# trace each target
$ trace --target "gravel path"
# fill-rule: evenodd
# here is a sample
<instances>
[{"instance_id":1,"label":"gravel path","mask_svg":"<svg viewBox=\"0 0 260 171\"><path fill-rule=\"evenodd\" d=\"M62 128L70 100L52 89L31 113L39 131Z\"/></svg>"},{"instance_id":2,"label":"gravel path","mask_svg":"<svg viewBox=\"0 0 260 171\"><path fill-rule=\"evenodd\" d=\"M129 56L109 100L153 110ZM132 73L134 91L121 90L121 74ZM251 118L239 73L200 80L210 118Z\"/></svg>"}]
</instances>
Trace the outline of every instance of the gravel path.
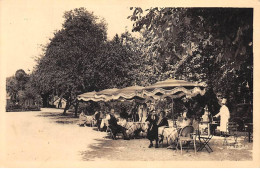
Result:
<instances>
[{"instance_id":1,"label":"gravel path","mask_svg":"<svg viewBox=\"0 0 260 171\"><path fill-rule=\"evenodd\" d=\"M195 155L192 150L186 151L181 156L180 152L173 149L167 149L166 145L157 149L153 148L147 148L149 144L147 139L135 139L127 141L122 139L114 140L109 139L106 132L100 132L96 131L96 128L86 127L79 127L77 124L78 118L74 118L72 114L67 116L61 116L62 110L56 109L42 109L42 111L34 112L18 112L14 113L10 112L6 114L5 121L4 148L3 154L5 159L9 161L36 161L45 162L52 161L56 162L63 161L108 161L125 160L158 161L176 161L222 161L226 160L231 161L248 161L252 160L252 143L249 143L242 138L239 139L240 148L235 148L222 146L223 139L219 137L214 137L210 144L214 151L211 154L204 150Z\"/></svg>"}]
</instances>

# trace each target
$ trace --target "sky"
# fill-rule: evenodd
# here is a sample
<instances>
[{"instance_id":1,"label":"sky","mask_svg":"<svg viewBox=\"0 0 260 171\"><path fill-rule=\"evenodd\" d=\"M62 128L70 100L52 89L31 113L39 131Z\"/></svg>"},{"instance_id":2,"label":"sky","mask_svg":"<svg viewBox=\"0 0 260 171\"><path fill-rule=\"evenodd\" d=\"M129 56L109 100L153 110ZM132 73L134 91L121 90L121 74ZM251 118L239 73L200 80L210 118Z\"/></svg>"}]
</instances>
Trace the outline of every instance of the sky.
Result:
<instances>
[{"instance_id":1,"label":"sky","mask_svg":"<svg viewBox=\"0 0 260 171\"><path fill-rule=\"evenodd\" d=\"M46 45L53 36L54 31L61 29L64 20L63 17L64 12L70 10L80 7L84 7L89 11L95 12L93 14L104 18L108 24L108 39L110 39L117 33L123 33L126 29L131 30L133 23L126 17L131 15L130 7L135 6L140 6L144 8L167 6L181 7L185 6L190 7L190 6L197 7L231 6L235 4L237 6L244 7L249 5L248 1L258 2L254 0L250 0L244 1L244 0L214 1L214 5L212 1L201 1L195 0L193 4L191 5L192 0L187 1L169 0L162 1L134 0L0 0L0 66L1 72L0 76L8 77L14 75L18 69L24 69L28 74L36 64L34 59L40 55L42 51L41 49L41 45Z\"/></svg>"},{"instance_id":2,"label":"sky","mask_svg":"<svg viewBox=\"0 0 260 171\"><path fill-rule=\"evenodd\" d=\"M39 0L21 0L17 1L9 0L2 0L0 5L1 29L1 52L2 64L6 77L13 76L18 69L23 69L28 73L32 70L35 65L35 57L38 57L42 51L41 45L45 45L53 35L54 31L61 29L64 20L63 15L65 11L71 10L80 7L84 7L89 11L93 11L95 16L99 16L104 18L108 24L108 39L111 39L116 33L120 34L126 30L131 30L133 23L126 17L132 14L127 4L116 3L118 1L100 1L86 0L82 1L80 0L70 1L66 0L60 1L59 0L53 1L47 0L43 1Z\"/></svg>"}]
</instances>

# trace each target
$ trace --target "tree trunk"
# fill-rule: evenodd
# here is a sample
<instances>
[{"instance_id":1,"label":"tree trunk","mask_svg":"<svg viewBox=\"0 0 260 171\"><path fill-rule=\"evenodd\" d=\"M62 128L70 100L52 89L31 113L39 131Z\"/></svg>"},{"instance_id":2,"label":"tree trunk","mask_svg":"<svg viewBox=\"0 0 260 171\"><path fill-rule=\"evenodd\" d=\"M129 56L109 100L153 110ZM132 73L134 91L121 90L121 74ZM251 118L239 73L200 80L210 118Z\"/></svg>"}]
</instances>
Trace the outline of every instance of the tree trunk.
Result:
<instances>
[{"instance_id":1,"label":"tree trunk","mask_svg":"<svg viewBox=\"0 0 260 171\"><path fill-rule=\"evenodd\" d=\"M41 95L42 99L43 107L49 107L48 102L48 100L49 94L45 94Z\"/></svg>"},{"instance_id":2,"label":"tree trunk","mask_svg":"<svg viewBox=\"0 0 260 171\"><path fill-rule=\"evenodd\" d=\"M70 105L70 99L68 99L66 105L64 109L64 111L62 115L66 115L66 111L69 109Z\"/></svg>"},{"instance_id":3,"label":"tree trunk","mask_svg":"<svg viewBox=\"0 0 260 171\"><path fill-rule=\"evenodd\" d=\"M80 101L76 100L75 111L74 117L77 118L78 109L79 103L79 102Z\"/></svg>"}]
</instances>

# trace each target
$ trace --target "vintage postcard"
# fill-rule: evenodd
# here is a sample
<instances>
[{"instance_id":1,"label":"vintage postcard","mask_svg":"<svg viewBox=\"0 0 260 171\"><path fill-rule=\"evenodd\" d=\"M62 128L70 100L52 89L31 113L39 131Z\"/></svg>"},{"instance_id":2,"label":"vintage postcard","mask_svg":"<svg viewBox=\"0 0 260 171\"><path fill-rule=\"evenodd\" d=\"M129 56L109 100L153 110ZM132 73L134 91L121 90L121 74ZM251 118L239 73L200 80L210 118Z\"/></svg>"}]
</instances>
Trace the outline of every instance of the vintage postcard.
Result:
<instances>
[{"instance_id":1,"label":"vintage postcard","mask_svg":"<svg viewBox=\"0 0 260 171\"><path fill-rule=\"evenodd\" d=\"M1 77L0 154L0 167L9 168L45 168L49 167L62 168L175 168L179 167L212 168L223 168L260 167L259 130L259 70L259 14L260 0L233 1L128 1L110 0L106 1L82 0L75 1L65 0L61 1L55 0L1 0L0 5L0 59Z\"/></svg>"}]
</instances>

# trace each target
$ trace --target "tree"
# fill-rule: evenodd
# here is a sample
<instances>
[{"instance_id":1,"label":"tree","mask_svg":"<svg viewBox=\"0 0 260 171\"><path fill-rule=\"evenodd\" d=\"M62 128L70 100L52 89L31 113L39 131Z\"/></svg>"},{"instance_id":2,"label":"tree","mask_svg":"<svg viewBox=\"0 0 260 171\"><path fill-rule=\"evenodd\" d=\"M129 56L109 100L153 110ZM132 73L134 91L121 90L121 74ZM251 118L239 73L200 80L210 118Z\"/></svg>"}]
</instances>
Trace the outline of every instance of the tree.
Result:
<instances>
[{"instance_id":1,"label":"tree","mask_svg":"<svg viewBox=\"0 0 260 171\"><path fill-rule=\"evenodd\" d=\"M67 100L67 103L63 113L66 114L66 110L72 105L77 109L78 104L76 100L77 95L85 92L98 91L108 88L119 87L117 88L133 85L136 81L135 75L139 56L139 52L134 47L135 39L127 32L120 36L116 35L113 40L109 41L106 38L106 24L104 20L100 20L95 16L87 11L83 8L79 8L71 11L65 12L64 16L65 20L62 29L56 32L48 45L44 48L44 54L38 59L38 63L33 73L35 82L43 97L48 97L51 95L56 95Z\"/></svg>"},{"instance_id":2,"label":"tree","mask_svg":"<svg viewBox=\"0 0 260 171\"><path fill-rule=\"evenodd\" d=\"M220 8L151 8L144 11L140 8L135 8L132 15L128 17L135 22L133 31L137 31L142 32L150 53L147 53L154 59L159 75L158 80L172 77L200 82L206 82L211 90L212 87L215 91L220 92L230 100L237 98L237 87L248 87L250 93L246 95L248 100L252 102L252 74L253 62L252 51L252 28L253 10L248 8L244 9Z\"/></svg>"},{"instance_id":3,"label":"tree","mask_svg":"<svg viewBox=\"0 0 260 171\"><path fill-rule=\"evenodd\" d=\"M48 94L46 95L54 94L66 99L67 103L63 113L65 114L70 105L76 105L75 100L77 95L85 91L91 91L95 89L90 80L93 76L93 68L92 64L97 55L99 49L106 39L106 25L104 21L97 22L98 18L84 8L78 8L73 10L65 12L64 15L65 20L62 29L56 32L50 42L45 48L43 56L38 60L38 64L34 71L36 81L38 86L41 91L42 95Z\"/></svg>"},{"instance_id":4,"label":"tree","mask_svg":"<svg viewBox=\"0 0 260 171\"><path fill-rule=\"evenodd\" d=\"M97 74L95 78L99 78L104 85L100 85L100 87L111 88L115 87L122 88L136 84L140 82L137 75L139 72L141 67L141 63L140 59L142 54L141 55L141 50L137 48L138 41L135 37L134 39L129 32L125 32L119 36L116 34L114 38L110 41L107 41L101 49L100 54L96 60L95 66L97 67Z\"/></svg>"},{"instance_id":5,"label":"tree","mask_svg":"<svg viewBox=\"0 0 260 171\"><path fill-rule=\"evenodd\" d=\"M29 77L25 72L23 69L20 69L16 71L15 75L6 79L6 89L10 96L11 96L11 100L14 102L19 102L19 91L23 91L25 90L25 86L29 79Z\"/></svg>"},{"instance_id":6,"label":"tree","mask_svg":"<svg viewBox=\"0 0 260 171\"><path fill-rule=\"evenodd\" d=\"M20 106L25 107L25 102L27 101L31 101L36 103L39 104L41 103L41 99L37 90L34 86L31 75L25 73L25 71L21 69L20 69L16 71L15 75L6 79L6 90L9 94L13 103L18 103Z\"/></svg>"},{"instance_id":7,"label":"tree","mask_svg":"<svg viewBox=\"0 0 260 171\"><path fill-rule=\"evenodd\" d=\"M19 87L16 79L14 78L16 77L8 77L6 80L6 91L10 96L12 102L18 102L18 95Z\"/></svg>"}]
</instances>

